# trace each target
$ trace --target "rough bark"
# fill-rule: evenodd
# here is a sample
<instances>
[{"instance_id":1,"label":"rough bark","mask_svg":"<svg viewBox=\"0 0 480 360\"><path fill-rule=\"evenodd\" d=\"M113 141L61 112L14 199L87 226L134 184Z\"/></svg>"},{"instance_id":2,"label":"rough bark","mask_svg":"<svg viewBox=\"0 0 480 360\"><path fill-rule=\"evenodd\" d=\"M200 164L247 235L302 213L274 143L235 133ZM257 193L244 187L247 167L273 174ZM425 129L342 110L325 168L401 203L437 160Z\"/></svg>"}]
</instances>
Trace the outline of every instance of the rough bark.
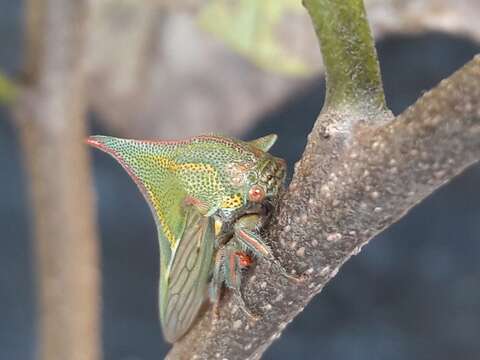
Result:
<instances>
[{"instance_id":1,"label":"rough bark","mask_svg":"<svg viewBox=\"0 0 480 360\"><path fill-rule=\"evenodd\" d=\"M39 359L95 360L100 358L99 294L98 248L93 209L92 187L87 150L83 143L86 133L86 106L84 60L83 52L87 15L87 2L79 0L29 0L26 4L26 60L24 82L21 86L15 109L16 120L19 128L26 169L29 176L32 207L37 298Z\"/></svg>"},{"instance_id":2,"label":"rough bark","mask_svg":"<svg viewBox=\"0 0 480 360\"><path fill-rule=\"evenodd\" d=\"M270 228L269 237L278 256L288 268L308 274L308 278L300 285L290 282L272 270L265 262L260 261L245 285L244 292L249 306L264 314L260 320L252 323L238 308L232 299L226 299L218 320L213 322L210 310L186 336L176 344L168 355L169 359L258 359L272 342L279 337L286 326L337 273L339 269L351 256L359 253L362 247L377 234L400 219L411 208L467 167L480 159L480 55L460 70L423 96L412 106L392 121L387 113L382 122L356 109L343 109L338 112L331 110L321 113L309 138L303 157L296 167L292 182L280 205L276 223Z\"/></svg>"}]
</instances>

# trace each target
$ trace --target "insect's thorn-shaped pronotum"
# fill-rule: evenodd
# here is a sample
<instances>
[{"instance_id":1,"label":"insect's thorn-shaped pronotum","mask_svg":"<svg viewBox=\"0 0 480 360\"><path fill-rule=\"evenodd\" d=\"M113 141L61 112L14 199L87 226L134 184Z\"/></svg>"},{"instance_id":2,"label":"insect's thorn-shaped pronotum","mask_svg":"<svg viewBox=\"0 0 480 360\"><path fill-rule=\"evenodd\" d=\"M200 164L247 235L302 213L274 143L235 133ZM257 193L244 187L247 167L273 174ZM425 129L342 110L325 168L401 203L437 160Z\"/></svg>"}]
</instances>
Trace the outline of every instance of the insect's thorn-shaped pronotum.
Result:
<instances>
[{"instance_id":1,"label":"insect's thorn-shaped pronotum","mask_svg":"<svg viewBox=\"0 0 480 360\"><path fill-rule=\"evenodd\" d=\"M160 317L165 338L171 342L176 341L188 331L205 299L210 282L210 299L218 302L220 287L224 284L239 294L242 268L248 265L250 256L271 256L269 248L262 240L258 232L265 214L262 210L262 205L275 203L285 178L285 162L281 159L274 157L267 152L276 140L276 135L270 135L248 142L220 136L209 135L195 137L181 141L148 141L123 139L104 136L91 136L87 143L113 156L124 168L136 183L148 202L156 221L160 246L160 278L159 297Z\"/></svg>"}]
</instances>

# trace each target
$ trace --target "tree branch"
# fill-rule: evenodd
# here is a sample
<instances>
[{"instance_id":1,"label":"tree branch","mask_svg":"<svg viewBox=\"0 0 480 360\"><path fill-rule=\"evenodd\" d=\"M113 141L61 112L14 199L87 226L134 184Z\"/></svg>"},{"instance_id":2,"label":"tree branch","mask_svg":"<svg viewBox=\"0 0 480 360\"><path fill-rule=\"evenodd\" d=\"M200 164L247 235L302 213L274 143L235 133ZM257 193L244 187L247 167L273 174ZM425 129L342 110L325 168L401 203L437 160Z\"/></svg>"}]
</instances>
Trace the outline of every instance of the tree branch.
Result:
<instances>
[{"instance_id":1,"label":"tree branch","mask_svg":"<svg viewBox=\"0 0 480 360\"><path fill-rule=\"evenodd\" d=\"M302 0L310 15L319 40L321 45L323 61L326 69L327 92L325 102L325 110L331 107L350 106L360 103L378 109L386 109L384 94L379 65L372 36L366 16L363 0L346 0L334 3L329 0Z\"/></svg>"},{"instance_id":2,"label":"tree branch","mask_svg":"<svg viewBox=\"0 0 480 360\"><path fill-rule=\"evenodd\" d=\"M268 236L278 256L287 267L309 274L309 278L301 285L292 283L272 271L267 263L260 261L245 285L244 292L249 306L264 316L253 323L238 308L230 297L226 299L217 321L213 322L210 310L181 341L175 344L168 356L169 359L258 359L273 341L280 336L283 329L336 274L343 263L361 250L362 246L384 229L396 222L411 208L467 167L480 159L480 56L426 94L402 114L392 121L389 112L371 118L368 113L330 109L321 113L311 134L304 154L296 169L292 182L280 205L276 222L272 225Z\"/></svg>"},{"instance_id":3,"label":"tree branch","mask_svg":"<svg viewBox=\"0 0 480 360\"><path fill-rule=\"evenodd\" d=\"M83 143L86 133L86 106L83 55L84 33L86 25L87 1L75 0L29 0L26 5L26 48L25 85L20 89L15 109L29 179L34 221L34 243L38 301L38 313L39 359L95 360L100 357L98 246L94 219L91 181L87 151Z\"/></svg>"}]
</instances>

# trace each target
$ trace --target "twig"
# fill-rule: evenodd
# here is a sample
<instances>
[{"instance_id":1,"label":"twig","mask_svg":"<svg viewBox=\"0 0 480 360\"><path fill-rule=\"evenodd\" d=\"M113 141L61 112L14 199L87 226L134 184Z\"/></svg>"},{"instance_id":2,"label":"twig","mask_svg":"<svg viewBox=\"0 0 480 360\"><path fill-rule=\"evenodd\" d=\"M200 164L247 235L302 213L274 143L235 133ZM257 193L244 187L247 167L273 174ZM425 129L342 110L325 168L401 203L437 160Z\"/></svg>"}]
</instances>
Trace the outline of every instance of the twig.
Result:
<instances>
[{"instance_id":1,"label":"twig","mask_svg":"<svg viewBox=\"0 0 480 360\"><path fill-rule=\"evenodd\" d=\"M26 48L25 85L21 89L15 109L29 179L34 221L34 240L38 302L38 323L39 359L95 360L100 358L98 248L94 218L92 213L93 201L87 151L83 144L86 131L85 115L86 103L84 92L83 49L87 1L75 0L29 0L26 5Z\"/></svg>"},{"instance_id":2,"label":"twig","mask_svg":"<svg viewBox=\"0 0 480 360\"><path fill-rule=\"evenodd\" d=\"M373 39L366 17L363 0L350 0L338 2L332 6L330 0L302 0L310 15L319 40L326 72L327 89L324 110L328 110L333 107L337 108L359 104L370 106L374 111L387 109L385 101L379 66Z\"/></svg>"}]
</instances>

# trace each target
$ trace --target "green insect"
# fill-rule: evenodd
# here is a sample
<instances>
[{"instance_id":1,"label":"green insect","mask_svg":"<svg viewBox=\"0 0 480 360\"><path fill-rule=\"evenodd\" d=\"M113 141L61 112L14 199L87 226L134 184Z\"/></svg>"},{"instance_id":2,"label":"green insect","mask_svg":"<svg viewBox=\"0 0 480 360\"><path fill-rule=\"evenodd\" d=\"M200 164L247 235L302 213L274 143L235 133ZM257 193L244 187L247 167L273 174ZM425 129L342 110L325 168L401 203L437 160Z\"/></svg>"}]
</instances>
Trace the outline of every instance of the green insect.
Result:
<instances>
[{"instance_id":1,"label":"green insect","mask_svg":"<svg viewBox=\"0 0 480 360\"><path fill-rule=\"evenodd\" d=\"M262 239L260 231L265 224L283 186L286 168L285 161L267 153L278 137L272 134L249 142L213 135L195 137L181 141L146 141L122 139L104 136L92 136L86 142L113 156L133 178L149 204L156 221L160 247L159 311L164 336L168 342L175 342L188 331L207 297L215 304L219 302L221 290L224 285L233 291L240 306L248 315L253 316L245 305L240 291L243 269L251 265L254 257L263 257L276 265L282 274L291 278L273 255L271 249Z\"/></svg>"}]
</instances>

